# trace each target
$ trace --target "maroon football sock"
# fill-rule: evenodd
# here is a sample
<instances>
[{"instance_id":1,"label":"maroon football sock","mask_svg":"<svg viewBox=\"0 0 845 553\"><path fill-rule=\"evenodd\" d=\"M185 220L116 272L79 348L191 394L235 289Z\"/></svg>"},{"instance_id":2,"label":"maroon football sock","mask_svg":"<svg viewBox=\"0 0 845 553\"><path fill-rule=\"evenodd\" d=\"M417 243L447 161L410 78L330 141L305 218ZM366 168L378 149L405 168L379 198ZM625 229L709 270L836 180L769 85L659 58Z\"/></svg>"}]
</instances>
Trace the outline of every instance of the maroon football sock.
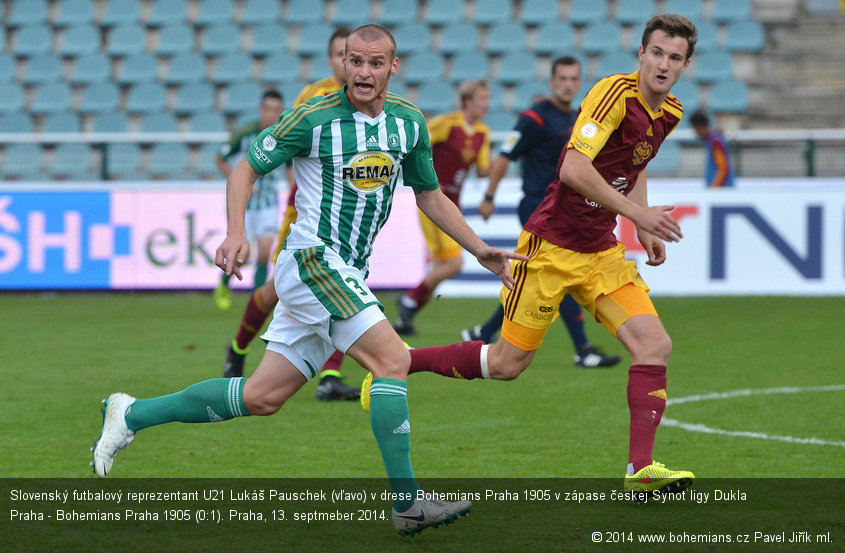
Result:
<instances>
[{"instance_id":1,"label":"maroon football sock","mask_svg":"<svg viewBox=\"0 0 845 553\"><path fill-rule=\"evenodd\" d=\"M422 308L431 299L432 291L423 281L415 288L405 293L407 297L414 301L417 305L416 309Z\"/></svg>"},{"instance_id":2,"label":"maroon football sock","mask_svg":"<svg viewBox=\"0 0 845 553\"><path fill-rule=\"evenodd\" d=\"M345 356L345 354L339 350L336 350L325 363L321 370L321 373L325 373L328 371L332 371L338 375L339 373L340 367Z\"/></svg>"},{"instance_id":3,"label":"maroon football sock","mask_svg":"<svg viewBox=\"0 0 845 553\"><path fill-rule=\"evenodd\" d=\"M250 343L261 329L272 310L274 305L266 306L260 305L258 298L258 293L256 290L251 296L242 318L238 331L235 338L235 343L239 349L244 350L248 347Z\"/></svg>"},{"instance_id":4,"label":"maroon football sock","mask_svg":"<svg viewBox=\"0 0 845 553\"><path fill-rule=\"evenodd\" d=\"M481 341L466 341L448 345L410 349L411 365L409 374L417 372L433 372L448 377L463 379L483 378L481 370L481 349L485 344Z\"/></svg>"},{"instance_id":5,"label":"maroon football sock","mask_svg":"<svg viewBox=\"0 0 845 553\"><path fill-rule=\"evenodd\" d=\"M627 396L630 413L629 460L636 472L653 462L653 449L656 432L666 405L666 367L661 365L632 365L629 370L629 379L627 389Z\"/></svg>"}]
</instances>

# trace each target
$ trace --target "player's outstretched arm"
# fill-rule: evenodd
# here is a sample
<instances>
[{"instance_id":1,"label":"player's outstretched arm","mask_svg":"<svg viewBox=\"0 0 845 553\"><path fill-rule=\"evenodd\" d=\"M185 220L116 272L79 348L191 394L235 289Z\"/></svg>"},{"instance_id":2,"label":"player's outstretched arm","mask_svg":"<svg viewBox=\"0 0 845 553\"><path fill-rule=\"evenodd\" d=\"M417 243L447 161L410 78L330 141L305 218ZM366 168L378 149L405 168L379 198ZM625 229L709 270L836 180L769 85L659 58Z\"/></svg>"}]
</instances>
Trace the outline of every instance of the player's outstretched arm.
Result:
<instances>
[{"instance_id":1,"label":"player's outstretched arm","mask_svg":"<svg viewBox=\"0 0 845 553\"><path fill-rule=\"evenodd\" d=\"M243 280L239 267L249 256L249 244L246 238L244 220L246 208L254 183L259 176L244 158L234 169L228 178L226 202L227 206L227 235L215 252L215 265L222 269L227 275L235 274L238 279Z\"/></svg>"},{"instance_id":2,"label":"player's outstretched arm","mask_svg":"<svg viewBox=\"0 0 845 553\"><path fill-rule=\"evenodd\" d=\"M418 207L429 219L450 236L464 248L476 257L480 264L498 276L506 287L512 289L514 281L510 273L510 259L527 260L525 256L490 247L479 238L466 222L457 206L438 189L426 191L416 191L416 202Z\"/></svg>"}]
</instances>

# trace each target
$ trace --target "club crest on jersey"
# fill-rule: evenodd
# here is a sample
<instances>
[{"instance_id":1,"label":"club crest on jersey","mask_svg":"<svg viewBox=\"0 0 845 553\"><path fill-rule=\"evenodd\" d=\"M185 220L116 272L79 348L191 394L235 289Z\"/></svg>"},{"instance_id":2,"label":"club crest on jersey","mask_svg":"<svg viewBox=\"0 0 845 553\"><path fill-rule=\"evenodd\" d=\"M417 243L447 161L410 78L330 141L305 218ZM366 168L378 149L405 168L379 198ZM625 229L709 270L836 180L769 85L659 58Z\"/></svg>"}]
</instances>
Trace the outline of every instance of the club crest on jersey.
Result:
<instances>
[{"instance_id":1,"label":"club crest on jersey","mask_svg":"<svg viewBox=\"0 0 845 553\"><path fill-rule=\"evenodd\" d=\"M276 148L277 141L273 135L268 134L264 138L262 142L262 148L266 151L270 151Z\"/></svg>"},{"instance_id":2,"label":"club crest on jersey","mask_svg":"<svg viewBox=\"0 0 845 553\"><path fill-rule=\"evenodd\" d=\"M392 149L398 149L400 145L400 140L398 135L394 133L392 133L388 135L388 146Z\"/></svg>"},{"instance_id":3,"label":"club crest on jersey","mask_svg":"<svg viewBox=\"0 0 845 553\"><path fill-rule=\"evenodd\" d=\"M385 151L368 151L359 153L352 157L348 163L341 166L341 178L362 192L369 193L375 192L387 184L396 171L396 163L393 157Z\"/></svg>"},{"instance_id":4,"label":"club crest on jersey","mask_svg":"<svg viewBox=\"0 0 845 553\"><path fill-rule=\"evenodd\" d=\"M633 153L633 161L634 165L639 165L643 163L648 160L651 156L653 151L653 147L649 144L645 142L639 142L635 147Z\"/></svg>"}]
</instances>

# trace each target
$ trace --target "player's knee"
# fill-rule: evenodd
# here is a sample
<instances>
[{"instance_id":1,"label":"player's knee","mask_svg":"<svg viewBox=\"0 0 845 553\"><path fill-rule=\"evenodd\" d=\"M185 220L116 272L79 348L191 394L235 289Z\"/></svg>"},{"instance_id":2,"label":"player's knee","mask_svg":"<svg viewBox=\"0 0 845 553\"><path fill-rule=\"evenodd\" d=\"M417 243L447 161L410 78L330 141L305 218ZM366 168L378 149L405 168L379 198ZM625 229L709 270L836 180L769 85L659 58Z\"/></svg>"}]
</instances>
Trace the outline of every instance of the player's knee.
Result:
<instances>
[{"instance_id":1,"label":"player's knee","mask_svg":"<svg viewBox=\"0 0 845 553\"><path fill-rule=\"evenodd\" d=\"M488 373L492 379L503 380L508 381L516 379L528 366L532 357L528 355L514 355L510 354L497 344L493 344L488 350L488 356L487 360L488 368Z\"/></svg>"},{"instance_id":2,"label":"player's knee","mask_svg":"<svg viewBox=\"0 0 845 553\"><path fill-rule=\"evenodd\" d=\"M660 332L656 332L637 340L630 346L631 354L633 359L648 359L663 363L667 362L672 350L672 340L664 330Z\"/></svg>"},{"instance_id":3,"label":"player's knee","mask_svg":"<svg viewBox=\"0 0 845 553\"><path fill-rule=\"evenodd\" d=\"M274 283L275 282L271 279L258 288L257 293L260 297L262 304L271 306L275 304L278 299Z\"/></svg>"},{"instance_id":4,"label":"player's knee","mask_svg":"<svg viewBox=\"0 0 845 553\"><path fill-rule=\"evenodd\" d=\"M372 372L375 377L392 378L402 380L406 379L410 367L411 359L409 351L404 348L390 348L383 352L371 362L372 366L365 367Z\"/></svg>"},{"instance_id":5,"label":"player's knee","mask_svg":"<svg viewBox=\"0 0 845 553\"><path fill-rule=\"evenodd\" d=\"M248 391L245 386L243 396L243 400L249 414L253 416L269 416L278 412L284 404L284 398L281 394L267 393Z\"/></svg>"}]
</instances>

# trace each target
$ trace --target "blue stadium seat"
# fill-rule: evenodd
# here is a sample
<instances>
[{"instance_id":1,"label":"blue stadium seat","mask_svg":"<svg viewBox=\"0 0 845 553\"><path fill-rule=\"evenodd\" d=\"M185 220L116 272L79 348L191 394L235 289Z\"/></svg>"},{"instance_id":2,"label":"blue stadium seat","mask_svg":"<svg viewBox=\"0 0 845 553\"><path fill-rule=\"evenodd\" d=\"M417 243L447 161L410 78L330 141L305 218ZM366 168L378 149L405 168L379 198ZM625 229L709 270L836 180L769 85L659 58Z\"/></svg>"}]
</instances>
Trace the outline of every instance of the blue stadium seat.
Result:
<instances>
[{"instance_id":1,"label":"blue stadium seat","mask_svg":"<svg viewBox=\"0 0 845 553\"><path fill-rule=\"evenodd\" d=\"M198 26L206 26L218 24L230 23L234 21L234 6L232 0L200 0L193 23Z\"/></svg>"},{"instance_id":2,"label":"blue stadium seat","mask_svg":"<svg viewBox=\"0 0 845 553\"><path fill-rule=\"evenodd\" d=\"M126 111L131 114L137 114L161 112L165 109L166 93L164 86L158 83L150 82L138 83L130 88L125 108Z\"/></svg>"},{"instance_id":3,"label":"blue stadium seat","mask_svg":"<svg viewBox=\"0 0 845 553\"><path fill-rule=\"evenodd\" d=\"M490 111L496 111L504 109L504 102L505 94L503 85L500 83L487 81L490 89Z\"/></svg>"},{"instance_id":4,"label":"blue stadium seat","mask_svg":"<svg viewBox=\"0 0 845 553\"><path fill-rule=\"evenodd\" d=\"M477 27L469 23L462 22L446 25L441 31L441 39L439 49L441 53L448 55L477 51L479 48L480 42Z\"/></svg>"},{"instance_id":5,"label":"blue stadium seat","mask_svg":"<svg viewBox=\"0 0 845 553\"><path fill-rule=\"evenodd\" d=\"M417 54L429 51L431 47L431 33L429 27L421 23L412 22L399 25L392 33L397 43L397 49L402 56Z\"/></svg>"},{"instance_id":6,"label":"blue stadium seat","mask_svg":"<svg viewBox=\"0 0 845 553\"><path fill-rule=\"evenodd\" d=\"M89 85L84 89L78 111L85 114L113 112L118 110L120 102L120 93L117 86L111 82L104 82Z\"/></svg>"},{"instance_id":7,"label":"blue stadium seat","mask_svg":"<svg viewBox=\"0 0 845 553\"><path fill-rule=\"evenodd\" d=\"M707 20L696 23L696 28L698 32L698 37L695 49L695 54L716 50L718 49L718 27L712 22Z\"/></svg>"},{"instance_id":8,"label":"blue stadium seat","mask_svg":"<svg viewBox=\"0 0 845 553\"><path fill-rule=\"evenodd\" d=\"M72 95L68 86L62 83L50 83L41 85L36 88L29 109L35 115L70 111L72 102Z\"/></svg>"},{"instance_id":9,"label":"blue stadium seat","mask_svg":"<svg viewBox=\"0 0 845 553\"><path fill-rule=\"evenodd\" d=\"M17 56L31 56L47 54L50 51L52 42L52 31L45 25L34 24L21 27L22 28L18 29L14 45L12 52Z\"/></svg>"},{"instance_id":10,"label":"blue stadium seat","mask_svg":"<svg viewBox=\"0 0 845 553\"><path fill-rule=\"evenodd\" d=\"M183 23L187 22L188 18L187 3L185 0L154 0L150 14L146 21L147 26L159 26Z\"/></svg>"},{"instance_id":11,"label":"blue stadium seat","mask_svg":"<svg viewBox=\"0 0 845 553\"><path fill-rule=\"evenodd\" d=\"M759 52L763 48L765 41L765 33L762 24L754 20L749 20L745 21L735 21L728 24L726 30L725 49L732 51Z\"/></svg>"},{"instance_id":12,"label":"blue stadium seat","mask_svg":"<svg viewBox=\"0 0 845 553\"><path fill-rule=\"evenodd\" d=\"M79 118L75 113L53 113L47 115L42 125L41 131L45 133L79 133L81 129Z\"/></svg>"},{"instance_id":13,"label":"blue stadium seat","mask_svg":"<svg viewBox=\"0 0 845 553\"><path fill-rule=\"evenodd\" d=\"M126 115L120 112L112 112L110 113L100 113L95 115L92 120L91 124L93 132L106 133L128 133L129 125Z\"/></svg>"},{"instance_id":14,"label":"blue stadium seat","mask_svg":"<svg viewBox=\"0 0 845 553\"><path fill-rule=\"evenodd\" d=\"M189 53L194 50L195 36L193 29L188 24L172 24L161 27L158 31L158 36L154 51L157 55L164 56L175 56Z\"/></svg>"},{"instance_id":15,"label":"blue stadium seat","mask_svg":"<svg viewBox=\"0 0 845 553\"><path fill-rule=\"evenodd\" d=\"M454 87L441 81L431 81L423 84L419 87L416 106L427 115L433 115L451 111L457 109Z\"/></svg>"},{"instance_id":16,"label":"blue stadium seat","mask_svg":"<svg viewBox=\"0 0 845 553\"><path fill-rule=\"evenodd\" d=\"M280 19L280 13L281 3L276 0L247 0L242 10L240 21L241 25L257 25L277 23Z\"/></svg>"},{"instance_id":17,"label":"blue stadium seat","mask_svg":"<svg viewBox=\"0 0 845 553\"><path fill-rule=\"evenodd\" d=\"M388 89L389 91L402 97L406 99L408 96L407 89L404 84L400 81L396 79L391 79Z\"/></svg>"},{"instance_id":18,"label":"blue stadium seat","mask_svg":"<svg viewBox=\"0 0 845 553\"><path fill-rule=\"evenodd\" d=\"M553 58L573 51L574 33L572 27L569 23L562 21L551 21L551 22L543 24L538 27L536 43L534 47L534 52L543 55L549 55Z\"/></svg>"},{"instance_id":19,"label":"blue stadium seat","mask_svg":"<svg viewBox=\"0 0 845 553\"><path fill-rule=\"evenodd\" d=\"M556 0L523 0L519 16L522 22L529 25L538 25L562 19L561 18L560 9L560 3Z\"/></svg>"},{"instance_id":20,"label":"blue stadium seat","mask_svg":"<svg viewBox=\"0 0 845 553\"><path fill-rule=\"evenodd\" d=\"M618 0L616 4L615 18L620 24L633 26L635 30L640 30L649 19L657 13L655 5L655 0Z\"/></svg>"},{"instance_id":21,"label":"blue stadium seat","mask_svg":"<svg viewBox=\"0 0 845 553\"><path fill-rule=\"evenodd\" d=\"M490 73L489 62L486 55L476 52L457 54L451 61L451 67L449 73L449 78L451 82L456 83L463 81L484 79L488 77Z\"/></svg>"},{"instance_id":22,"label":"blue stadium seat","mask_svg":"<svg viewBox=\"0 0 845 553\"><path fill-rule=\"evenodd\" d=\"M680 169L681 161L681 145L676 141L668 140L663 142L654 158L649 161L647 167L649 176L675 173Z\"/></svg>"},{"instance_id":23,"label":"blue stadium seat","mask_svg":"<svg viewBox=\"0 0 845 553\"><path fill-rule=\"evenodd\" d=\"M495 111L490 111L484 121L489 126L492 131L507 131L512 129L517 119L516 115L512 111L497 110Z\"/></svg>"},{"instance_id":24,"label":"blue stadium seat","mask_svg":"<svg viewBox=\"0 0 845 553\"><path fill-rule=\"evenodd\" d=\"M57 3L55 16L52 21L54 26L61 27L65 26L88 25L94 23L95 8L93 0L63 0Z\"/></svg>"},{"instance_id":25,"label":"blue stadium seat","mask_svg":"<svg viewBox=\"0 0 845 553\"><path fill-rule=\"evenodd\" d=\"M384 0L382 3L382 8L379 20L382 25L390 26L401 25L411 23L417 20L417 14L419 7L418 2L410 2L406 0Z\"/></svg>"},{"instance_id":26,"label":"blue stadium seat","mask_svg":"<svg viewBox=\"0 0 845 553\"><path fill-rule=\"evenodd\" d=\"M164 143L153 145L149 152L150 156L147 171L152 178L165 178L169 180L178 180L185 177L188 172L189 168L190 153L187 145L180 143Z\"/></svg>"},{"instance_id":27,"label":"blue stadium seat","mask_svg":"<svg viewBox=\"0 0 845 553\"><path fill-rule=\"evenodd\" d=\"M694 56L693 61L695 67L693 76L696 81L701 82L711 82L721 80L725 80L731 78L733 73L732 64L732 58L730 54L724 51L718 51L704 52L700 55Z\"/></svg>"},{"instance_id":28,"label":"blue stadium seat","mask_svg":"<svg viewBox=\"0 0 845 553\"><path fill-rule=\"evenodd\" d=\"M326 55L312 55L306 64L303 60L302 67L304 71L304 80L307 82L312 82L327 77L330 71L328 64L328 59Z\"/></svg>"},{"instance_id":29,"label":"blue stadium seat","mask_svg":"<svg viewBox=\"0 0 845 553\"><path fill-rule=\"evenodd\" d=\"M204 179L221 180L224 178L216 164L215 160L220 148L219 144L210 143L206 143L199 149L195 171L199 177Z\"/></svg>"},{"instance_id":30,"label":"blue stadium seat","mask_svg":"<svg viewBox=\"0 0 845 553\"><path fill-rule=\"evenodd\" d=\"M100 23L102 26L107 27L131 24L140 24L141 20L141 3L136 0L107 0Z\"/></svg>"},{"instance_id":31,"label":"blue stadium seat","mask_svg":"<svg viewBox=\"0 0 845 553\"><path fill-rule=\"evenodd\" d=\"M76 180L94 180L97 174L94 165L94 158L91 146L86 144L70 143L64 143L56 146L50 166L50 175L54 178L58 178Z\"/></svg>"},{"instance_id":32,"label":"blue stadium seat","mask_svg":"<svg viewBox=\"0 0 845 553\"><path fill-rule=\"evenodd\" d=\"M282 94L285 107L292 107L294 101L302 91L306 85L306 83L299 81L283 82L273 86ZM247 110L250 118L255 119L255 111L258 104L258 100L257 98L255 104Z\"/></svg>"},{"instance_id":33,"label":"blue stadium seat","mask_svg":"<svg viewBox=\"0 0 845 553\"><path fill-rule=\"evenodd\" d=\"M499 61L498 72L496 78L499 81L504 83L513 84L536 78L536 63L534 55L523 52L515 52L504 55Z\"/></svg>"},{"instance_id":34,"label":"blue stadium seat","mask_svg":"<svg viewBox=\"0 0 845 553\"><path fill-rule=\"evenodd\" d=\"M684 119L686 119L700 106L700 95L699 86L690 79L686 77L682 77L672 88L671 92L682 104L684 111Z\"/></svg>"},{"instance_id":35,"label":"blue stadium seat","mask_svg":"<svg viewBox=\"0 0 845 553\"><path fill-rule=\"evenodd\" d=\"M306 24L315 24L323 21L325 11L324 0L289 0L287 10L283 20L289 24L295 24L299 25Z\"/></svg>"},{"instance_id":36,"label":"blue stadium seat","mask_svg":"<svg viewBox=\"0 0 845 553\"><path fill-rule=\"evenodd\" d=\"M11 4L9 15L5 20L5 25L11 27L15 27L47 23L49 7L47 0L14 0Z\"/></svg>"},{"instance_id":37,"label":"blue stadium seat","mask_svg":"<svg viewBox=\"0 0 845 553\"><path fill-rule=\"evenodd\" d=\"M489 30L487 34L487 38L486 51L490 54L497 55L524 50L526 42L526 33L524 25L514 22L495 23Z\"/></svg>"},{"instance_id":38,"label":"blue stadium seat","mask_svg":"<svg viewBox=\"0 0 845 553\"><path fill-rule=\"evenodd\" d=\"M164 82L170 85L195 83L203 81L205 77L206 69L205 59L199 54L191 53L176 56L171 59L170 63L165 75Z\"/></svg>"},{"instance_id":39,"label":"blue stadium seat","mask_svg":"<svg viewBox=\"0 0 845 553\"><path fill-rule=\"evenodd\" d=\"M370 14L370 5L368 0L335 0L333 14L331 20L336 26L347 26L351 28L355 28L359 26L373 21Z\"/></svg>"},{"instance_id":40,"label":"blue stadium seat","mask_svg":"<svg viewBox=\"0 0 845 553\"><path fill-rule=\"evenodd\" d=\"M31 118L27 113L18 112L14 112L0 115L0 133L33 133L33 126Z\"/></svg>"},{"instance_id":41,"label":"blue stadium seat","mask_svg":"<svg viewBox=\"0 0 845 553\"><path fill-rule=\"evenodd\" d=\"M408 56L404 65L400 65L399 75L407 84L416 84L431 81L439 81L443 79L444 75L445 66L442 55L436 53L422 53Z\"/></svg>"},{"instance_id":42,"label":"blue stadium seat","mask_svg":"<svg viewBox=\"0 0 845 553\"><path fill-rule=\"evenodd\" d=\"M226 124L222 115L215 112L207 112L195 114L188 120L188 132L226 132Z\"/></svg>"},{"instance_id":43,"label":"blue stadium seat","mask_svg":"<svg viewBox=\"0 0 845 553\"><path fill-rule=\"evenodd\" d=\"M284 52L286 48L286 42L287 34L284 26L276 23L258 25L252 32L248 52L254 56L266 56L278 53Z\"/></svg>"},{"instance_id":44,"label":"blue stadium seat","mask_svg":"<svg viewBox=\"0 0 845 553\"><path fill-rule=\"evenodd\" d=\"M129 56L123 59L117 72L117 82L123 85L130 84L135 84L155 81L157 76L157 62L155 57L146 53Z\"/></svg>"},{"instance_id":45,"label":"blue stadium seat","mask_svg":"<svg viewBox=\"0 0 845 553\"><path fill-rule=\"evenodd\" d=\"M214 56L234 53L241 50L241 33L238 27L231 24L218 24L206 28L202 35L200 43L200 51L207 56Z\"/></svg>"},{"instance_id":46,"label":"blue stadium seat","mask_svg":"<svg viewBox=\"0 0 845 553\"><path fill-rule=\"evenodd\" d=\"M24 101L25 97L23 88L19 84L5 83L0 82L0 113L4 114L20 112L24 106Z\"/></svg>"},{"instance_id":47,"label":"blue stadium seat","mask_svg":"<svg viewBox=\"0 0 845 553\"><path fill-rule=\"evenodd\" d=\"M252 59L244 54L236 53L223 56L217 59L210 77L211 81L216 84L226 84L252 80Z\"/></svg>"},{"instance_id":48,"label":"blue stadium seat","mask_svg":"<svg viewBox=\"0 0 845 553\"><path fill-rule=\"evenodd\" d=\"M457 23L464 19L465 0L430 0L426 6L424 19L429 25L442 26Z\"/></svg>"},{"instance_id":49,"label":"blue stadium seat","mask_svg":"<svg viewBox=\"0 0 845 553\"><path fill-rule=\"evenodd\" d=\"M6 55L2 53L6 51L7 38L6 31L6 27L0 24L0 55Z\"/></svg>"},{"instance_id":50,"label":"blue stadium seat","mask_svg":"<svg viewBox=\"0 0 845 553\"><path fill-rule=\"evenodd\" d=\"M58 51L61 55L68 56L77 56L96 53L100 48L100 32L98 28L92 25L76 25L65 29L61 46Z\"/></svg>"},{"instance_id":51,"label":"blue stadium seat","mask_svg":"<svg viewBox=\"0 0 845 553\"><path fill-rule=\"evenodd\" d=\"M62 61L58 56L50 54L32 56L27 62L26 66L21 78L21 82L25 84L32 84L49 83L58 81L62 79L63 66Z\"/></svg>"},{"instance_id":52,"label":"blue stadium seat","mask_svg":"<svg viewBox=\"0 0 845 553\"><path fill-rule=\"evenodd\" d=\"M703 19L702 0L666 0L664 7L664 13L672 13L682 15L693 21L693 23L697 24Z\"/></svg>"},{"instance_id":53,"label":"blue stadium seat","mask_svg":"<svg viewBox=\"0 0 845 553\"><path fill-rule=\"evenodd\" d=\"M539 96L549 96L550 90L548 81L544 81L531 79L522 82L518 84L515 90L513 109L518 112L528 109L534 103L534 99Z\"/></svg>"},{"instance_id":54,"label":"blue stadium seat","mask_svg":"<svg viewBox=\"0 0 845 553\"><path fill-rule=\"evenodd\" d=\"M178 124L176 119L171 113L165 112L149 113L143 116L140 122L140 132L145 133L170 133L177 132L178 128Z\"/></svg>"},{"instance_id":55,"label":"blue stadium seat","mask_svg":"<svg viewBox=\"0 0 845 553\"><path fill-rule=\"evenodd\" d=\"M712 6L711 19L720 23L738 21L747 21L752 19L752 9L751 0L714 0Z\"/></svg>"},{"instance_id":56,"label":"blue stadium seat","mask_svg":"<svg viewBox=\"0 0 845 553\"><path fill-rule=\"evenodd\" d=\"M612 52L618 52L621 48L622 29L617 23L610 21L589 24L584 30L583 37L580 50L589 54L604 54Z\"/></svg>"},{"instance_id":57,"label":"blue stadium seat","mask_svg":"<svg viewBox=\"0 0 845 553\"><path fill-rule=\"evenodd\" d=\"M634 71L640 66L637 58L629 53L620 50L620 51L609 52L602 54L599 60L595 76L598 78L603 78L609 75L622 73L626 74Z\"/></svg>"},{"instance_id":58,"label":"blue stadium seat","mask_svg":"<svg viewBox=\"0 0 845 553\"><path fill-rule=\"evenodd\" d=\"M715 83L710 89L709 94L708 108L713 111L718 113L727 112L739 113L747 111L749 104L749 97L748 86L744 82L732 79Z\"/></svg>"},{"instance_id":59,"label":"blue stadium seat","mask_svg":"<svg viewBox=\"0 0 845 553\"><path fill-rule=\"evenodd\" d=\"M7 179L28 180L39 180L43 175L42 161L45 157L41 147L39 145L30 143L14 143L6 146L3 158L3 164L0 170L0 175Z\"/></svg>"},{"instance_id":60,"label":"blue stadium seat","mask_svg":"<svg viewBox=\"0 0 845 553\"><path fill-rule=\"evenodd\" d=\"M326 54L328 41L334 31L334 27L323 23L315 23L303 26L300 30L300 34L296 50L301 55L305 55Z\"/></svg>"},{"instance_id":61,"label":"blue stadium seat","mask_svg":"<svg viewBox=\"0 0 845 553\"><path fill-rule=\"evenodd\" d=\"M477 0L474 5L472 20L477 24L482 25L492 25L505 23L513 20L513 6L511 0Z\"/></svg>"},{"instance_id":62,"label":"blue stadium seat","mask_svg":"<svg viewBox=\"0 0 845 553\"><path fill-rule=\"evenodd\" d=\"M142 155L139 145L131 143L111 143L106 146L105 154L106 158L106 169L109 179L126 180L140 180L142 177L141 173Z\"/></svg>"},{"instance_id":63,"label":"blue stadium seat","mask_svg":"<svg viewBox=\"0 0 845 553\"><path fill-rule=\"evenodd\" d=\"M178 90L173 110L177 115L186 115L202 111L209 111L215 108L215 92L213 86L204 82L199 83L193 83L184 85Z\"/></svg>"},{"instance_id":64,"label":"blue stadium seat","mask_svg":"<svg viewBox=\"0 0 845 553\"><path fill-rule=\"evenodd\" d=\"M17 61L9 55L4 53L0 53L0 83L16 80L17 68Z\"/></svg>"},{"instance_id":65,"label":"blue stadium seat","mask_svg":"<svg viewBox=\"0 0 845 553\"><path fill-rule=\"evenodd\" d=\"M112 28L109 32L106 45L106 50L113 56L125 56L142 53L146 48L146 33L144 29L136 24L122 24Z\"/></svg>"},{"instance_id":66,"label":"blue stadium seat","mask_svg":"<svg viewBox=\"0 0 845 553\"><path fill-rule=\"evenodd\" d=\"M567 20L574 25L590 25L597 24L608 19L608 8L606 0L572 0L567 16Z\"/></svg>"},{"instance_id":67,"label":"blue stadium seat","mask_svg":"<svg viewBox=\"0 0 845 553\"><path fill-rule=\"evenodd\" d=\"M284 53L277 53L267 57L264 61L259 81L263 83L272 83L276 84L281 83L298 82L301 71L299 58L295 55Z\"/></svg>"}]
</instances>

